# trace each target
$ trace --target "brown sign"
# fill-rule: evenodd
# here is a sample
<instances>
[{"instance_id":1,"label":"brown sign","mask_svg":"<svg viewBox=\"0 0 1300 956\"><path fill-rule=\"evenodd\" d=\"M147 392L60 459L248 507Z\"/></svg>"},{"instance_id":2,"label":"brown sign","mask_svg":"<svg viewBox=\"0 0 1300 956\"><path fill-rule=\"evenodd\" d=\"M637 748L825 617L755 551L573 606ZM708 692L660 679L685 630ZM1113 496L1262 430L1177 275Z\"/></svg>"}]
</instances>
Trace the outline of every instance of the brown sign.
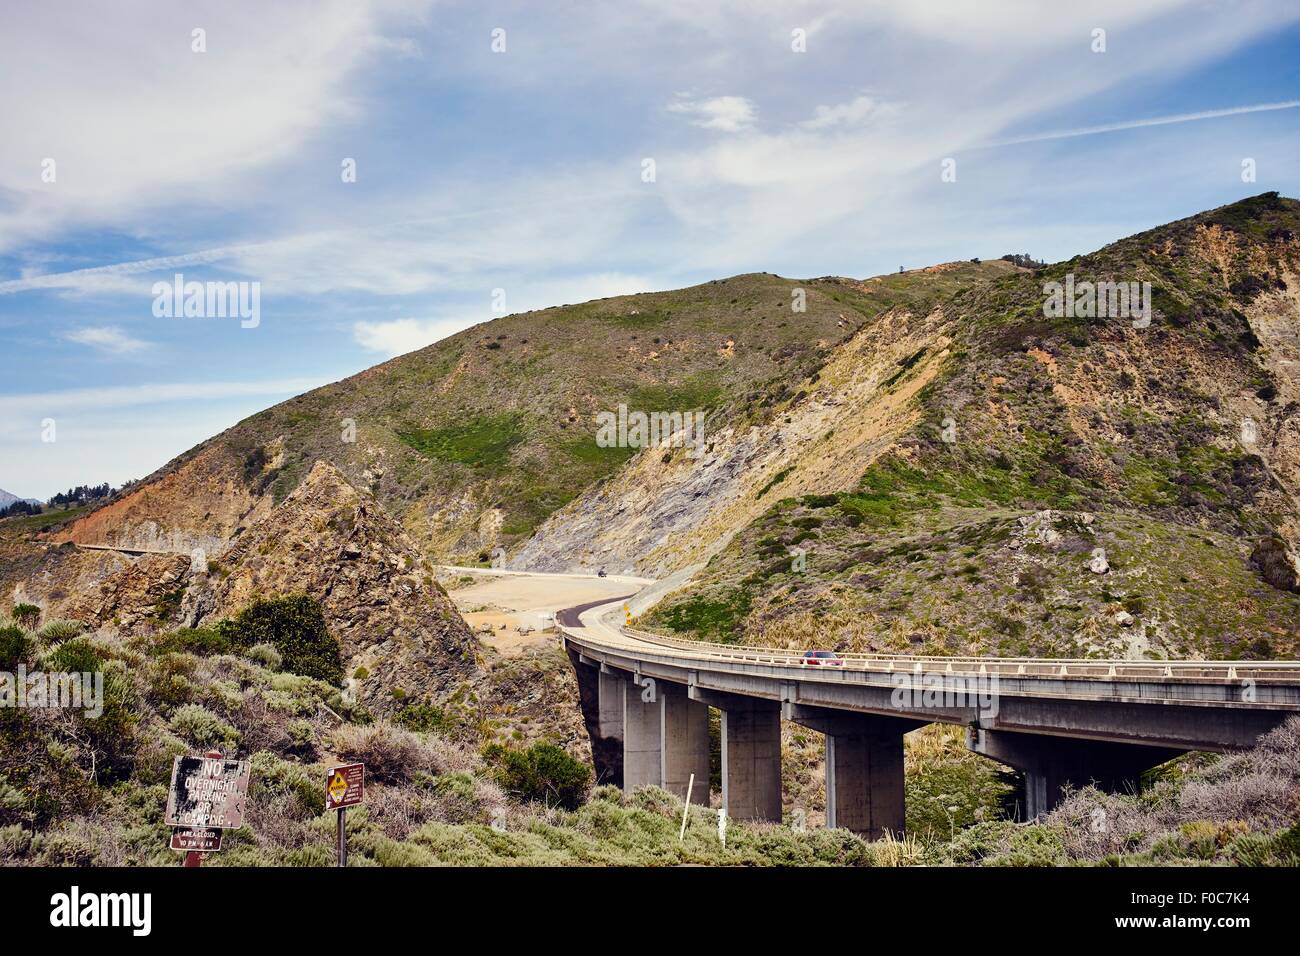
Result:
<instances>
[{"instance_id":1,"label":"brown sign","mask_svg":"<svg viewBox=\"0 0 1300 956\"><path fill-rule=\"evenodd\" d=\"M194 829L178 829L173 830L170 842L170 849L189 852L214 852L221 849L222 830L214 828Z\"/></svg>"},{"instance_id":2,"label":"brown sign","mask_svg":"<svg viewBox=\"0 0 1300 956\"><path fill-rule=\"evenodd\" d=\"M249 762L222 758L194 757L177 757L174 762L165 820L166 825L187 829L236 828L242 825L250 772Z\"/></svg>"},{"instance_id":3,"label":"brown sign","mask_svg":"<svg viewBox=\"0 0 1300 956\"><path fill-rule=\"evenodd\" d=\"M364 794L364 763L357 763L329 769L326 781L326 810L335 810L362 803Z\"/></svg>"}]
</instances>

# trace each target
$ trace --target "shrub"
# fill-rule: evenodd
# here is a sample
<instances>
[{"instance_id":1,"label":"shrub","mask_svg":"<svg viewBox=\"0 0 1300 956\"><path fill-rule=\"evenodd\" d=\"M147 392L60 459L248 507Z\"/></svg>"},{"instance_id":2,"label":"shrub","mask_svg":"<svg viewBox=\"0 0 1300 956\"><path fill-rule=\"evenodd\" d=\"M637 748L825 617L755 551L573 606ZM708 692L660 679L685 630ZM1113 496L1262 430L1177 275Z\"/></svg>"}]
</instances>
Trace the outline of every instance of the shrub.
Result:
<instances>
[{"instance_id":1,"label":"shrub","mask_svg":"<svg viewBox=\"0 0 1300 956\"><path fill-rule=\"evenodd\" d=\"M62 619L57 619L48 622L37 631L37 636L44 644L55 644L75 638L81 635L85 629L84 625L79 621Z\"/></svg>"},{"instance_id":2,"label":"shrub","mask_svg":"<svg viewBox=\"0 0 1300 956\"><path fill-rule=\"evenodd\" d=\"M299 818L316 816L325 810L324 777L315 775L302 766L282 759L266 751L259 751L252 756L250 798L262 802L279 797L291 797L294 805L293 810Z\"/></svg>"},{"instance_id":3,"label":"shrub","mask_svg":"<svg viewBox=\"0 0 1300 956\"><path fill-rule=\"evenodd\" d=\"M283 664L283 659L280 653L272 643L258 643L249 648L245 656L269 670L279 670Z\"/></svg>"},{"instance_id":4,"label":"shrub","mask_svg":"<svg viewBox=\"0 0 1300 956\"><path fill-rule=\"evenodd\" d=\"M32 642L24 630L16 625L0 626L0 668L9 671L14 671L19 664L29 660L32 652Z\"/></svg>"},{"instance_id":5,"label":"shrub","mask_svg":"<svg viewBox=\"0 0 1300 956\"><path fill-rule=\"evenodd\" d=\"M315 730L309 721L299 719L291 722L286 729L287 745L288 751L307 760L312 760L316 757Z\"/></svg>"},{"instance_id":6,"label":"shrub","mask_svg":"<svg viewBox=\"0 0 1300 956\"><path fill-rule=\"evenodd\" d=\"M340 685L343 673L338 642L328 631L321 606L315 599L305 595L291 596L257 600L244 609L233 619L221 622L217 629L229 640L232 647L248 649L263 643L270 643L281 654L284 670Z\"/></svg>"},{"instance_id":7,"label":"shrub","mask_svg":"<svg viewBox=\"0 0 1300 956\"><path fill-rule=\"evenodd\" d=\"M45 672L102 674L102 688L101 711L97 717L90 718L81 710L73 710L70 717L78 723L75 738L78 748L86 757L83 762L94 769L93 779L102 784L129 776L133 764L136 742L135 731L141 718L141 710L133 682L121 661L107 659L88 637L79 637L64 641L46 653L38 663Z\"/></svg>"},{"instance_id":8,"label":"shrub","mask_svg":"<svg viewBox=\"0 0 1300 956\"><path fill-rule=\"evenodd\" d=\"M197 696L198 688L191 678L194 674L196 659L188 655L170 653L159 656L146 671L148 686L146 692L151 701L165 709L173 708L192 701Z\"/></svg>"},{"instance_id":9,"label":"shrub","mask_svg":"<svg viewBox=\"0 0 1300 956\"><path fill-rule=\"evenodd\" d=\"M169 632L158 638L153 647L154 653L189 653L201 656L208 656L229 653L231 649L231 639L218 628L201 627L203 628L180 628Z\"/></svg>"},{"instance_id":10,"label":"shrub","mask_svg":"<svg viewBox=\"0 0 1300 956\"><path fill-rule=\"evenodd\" d=\"M581 803L591 782L591 772L588 767L554 744L540 743L524 750L512 749L494 744L484 748L484 757L497 765L497 778L504 789L520 798L544 803L549 806L558 805L574 811Z\"/></svg>"},{"instance_id":11,"label":"shrub","mask_svg":"<svg viewBox=\"0 0 1300 956\"><path fill-rule=\"evenodd\" d=\"M366 763L366 777L382 783L398 783L410 780L417 771L424 769L429 762L429 756L422 740L415 733L385 721L381 721L367 726L343 725L336 729L333 736L333 744L338 755L346 760Z\"/></svg>"},{"instance_id":12,"label":"shrub","mask_svg":"<svg viewBox=\"0 0 1300 956\"><path fill-rule=\"evenodd\" d=\"M41 610L38 606L28 603L17 603L13 606L12 615L13 620L23 627L30 630L35 627L41 615Z\"/></svg>"},{"instance_id":13,"label":"shrub","mask_svg":"<svg viewBox=\"0 0 1300 956\"><path fill-rule=\"evenodd\" d=\"M178 708L171 718L170 725L173 731L181 737L197 747L217 747L230 748L238 744L239 734L235 728L223 721L213 712L198 704L187 704Z\"/></svg>"},{"instance_id":14,"label":"shrub","mask_svg":"<svg viewBox=\"0 0 1300 956\"><path fill-rule=\"evenodd\" d=\"M443 709L427 704L410 704L400 710L394 721L410 730L421 732L447 734L454 730L454 722Z\"/></svg>"}]
</instances>

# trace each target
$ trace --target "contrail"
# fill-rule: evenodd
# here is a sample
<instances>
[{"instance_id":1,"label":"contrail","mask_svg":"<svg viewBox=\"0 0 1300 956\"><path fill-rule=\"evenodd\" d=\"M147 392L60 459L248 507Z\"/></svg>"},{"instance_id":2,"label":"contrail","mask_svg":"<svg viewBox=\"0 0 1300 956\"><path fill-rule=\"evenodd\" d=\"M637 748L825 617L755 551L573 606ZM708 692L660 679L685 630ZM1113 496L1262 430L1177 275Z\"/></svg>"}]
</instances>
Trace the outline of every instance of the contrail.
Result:
<instances>
[{"instance_id":1,"label":"contrail","mask_svg":"<svg viewBox=\"0 0 1300 956\"><path fill-rule=\"evenodd\" d=\"M594 203L608 199L629 199L635 194L625 190L613 190L585 195L568 195L528 202L443 213L436 216L412 218L393 222L341 227L254 242L224 246L179 255L149 258L75 270L0 281L0 296L33 290L74 287L82 280L101 275L116 276L144 274L187 266L208 264L254 252L300 241L335 238L407 227L449 223L453 221L547 207Z\"/></svg>"},{"instance_id":2,"label":"contrail","mask_svg":"<svg viewBox=\"0 0 1300 956\"><path fill-rule=\"evenodd\" d=\"M210 263L226 258L252 246L228 246L193 253L132 261L59 273L48 274L0 282L0 295L11 294L35 289L64 287L75 284L77 280L103 275L132 275L185 266Z\"/></svg>"},{"instance_id":3,"label":"contrail","mask_svg":"<svg viewBox=\"0 0 1300 956\"><path fill-rule=\"evenodd\" d=\"M1250 113L1290 109L1300 107L1300 99L1280 102L1243 106L1149 118L1109 124L1046 132L984 143L974 148L990 148L1043 141L1078 137L1130 129L1190 122Z\"/></svg>"}]
</instances>

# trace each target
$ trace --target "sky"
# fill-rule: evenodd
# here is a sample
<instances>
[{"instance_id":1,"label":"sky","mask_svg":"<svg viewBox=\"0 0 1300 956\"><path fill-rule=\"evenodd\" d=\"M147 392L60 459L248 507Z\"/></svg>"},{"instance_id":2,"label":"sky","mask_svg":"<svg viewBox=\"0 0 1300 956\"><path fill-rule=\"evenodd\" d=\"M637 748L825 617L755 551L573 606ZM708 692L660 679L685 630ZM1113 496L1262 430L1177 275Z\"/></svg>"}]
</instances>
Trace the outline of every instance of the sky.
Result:
<instances>
[{"instance_id":1,"label":"sky","mask_svg":"<svg viewBox=\"0 0 1300 956\"><path fill-rule=\"evenodd\" d=\"M505 313L686 285L745 272L862 277L940 262L1021 252L1054 262L1168 221L1269 190L1300 197L1300 5L1291 0L866 0L814 2L623 0L617 3L370 0L186 3L83 1L9 8L0 44L0 489L42 499L74 485L141 479L182 451L265 407ZM181 283L241 283L246 308L240 315L184 315L160 291Z\"/></svg>"}]
</instances>

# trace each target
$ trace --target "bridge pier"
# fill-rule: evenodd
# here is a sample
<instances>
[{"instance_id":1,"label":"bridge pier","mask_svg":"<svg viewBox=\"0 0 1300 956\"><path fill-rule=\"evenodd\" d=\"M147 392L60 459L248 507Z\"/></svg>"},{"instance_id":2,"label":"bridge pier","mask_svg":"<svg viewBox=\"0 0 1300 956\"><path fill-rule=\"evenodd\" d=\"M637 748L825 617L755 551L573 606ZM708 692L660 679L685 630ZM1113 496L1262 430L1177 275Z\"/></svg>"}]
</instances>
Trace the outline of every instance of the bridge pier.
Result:
<instances>
[{"instance_id":1,"label":"bridge pier","mask_svg":"<svg viewBox=\"0 0 1300 956\"><path fill-rule=\"evenodd\" d=\"M1079 789L1091 784L1106 792L1136 792L1142 773L1186 751L1154 746L976 728L968 728L967 745L970 750L1012 767L1025 775L1024 816L1026 820L1038 820L1060 804L1065 786Z\"/></svg>"},{"instance_id":2,"label":"bridge pier","mask_svg":"<svg viewBox=\"0 0 1300 956\"><path fill-rule=\"evenodd\" d=\"M623 687L626 681L624 676L603 667L599 670L597 687L598 697L598 733L603 738L617 740L621 744L624 736L623 729Z\"/></svg>"},{"instance_id":3,"label":"bridge pier","mask_svg":"<svg viewBox=\"0 0 1300 956\"><path fill-rule=\"evenodd\" d=\"M662 746L663 742L662 703L662 689L659 682L651 678L642 677L639 685L634 677L622 682L623 718L623 786L628 792L642 786L662 786Z\"/></svg>"},{"instance_id":4,"label":"bridge pier","mask_svg":"<svg viewBox=\"0 0 1300 956\"><path fill-rule=\"evenodd\" d=\"M920 721L891 717L852 713L788 703L782 708L787 719L826 735L826 826L844 828L872 840L882 838L887 831L899 836L903 833L905 820L904 734L923 725Z\"/></svg>"},{"instance_id":5,"label":"bridge pier","mask_svg":"<svg viewBox=\"0 0 1300 956\"><path fill-rule=\"evenodd\" d=\"M668 682L658 682L657 691L660 700L661 780L664 789L684 799L693 773L692 803L707 805L709 801L710 753L709 705L690 699L684 686Z\"/></svg>"},{"instance_id":6,"label":"bridge pier","mask_svg":"<svg viewBox=\"0 0 1300 956\"><path fill-rule=\"evenodd\" d=\"M691 699L721 709L721 766L723 807L730 819L782 822L781 755L781 704L775 701L707 690L693 685L687 690Z\"/></svg>"},{"instance_id":7,"label":"bridge pier","mask_svg":"<svg viewBox=\"0 0 1300 956\"><path fill-rule=\"evenodd\" d=\"M570 649L569 655L577 680L580 704L591 745L596 783L622 786L623 764L622 685L626 682L616 673Z\"/></svg>"}]
</instances>

